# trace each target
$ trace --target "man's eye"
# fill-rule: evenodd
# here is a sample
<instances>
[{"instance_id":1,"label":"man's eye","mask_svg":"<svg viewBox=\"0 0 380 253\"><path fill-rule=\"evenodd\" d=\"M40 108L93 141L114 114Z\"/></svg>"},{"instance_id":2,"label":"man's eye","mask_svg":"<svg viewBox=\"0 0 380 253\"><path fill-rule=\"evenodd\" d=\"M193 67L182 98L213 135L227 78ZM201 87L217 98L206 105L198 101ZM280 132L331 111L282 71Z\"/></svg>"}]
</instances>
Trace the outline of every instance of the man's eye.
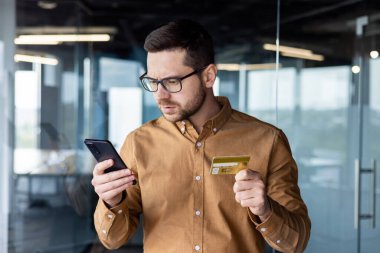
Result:
<instances>
[{"instance_id":1,"label":"man's eye","mask_svg":"<svg viewBox=\"0 0 380 253\"><path fill-rule=\"evenodd\" d=\"M169 79L165 81L169 84L176 84L178 82L177 79Z\"/></svg>"},{"instance_id":2,"label":"man's eye","mask_svg":"<svg viewBox=\"0 0 380 253\"><path fill-rule=\"evenodd\" d=\"M155 80L148 79L149 84L153 85L157 84L157 81Z\"/></svg>"}]
</instances>

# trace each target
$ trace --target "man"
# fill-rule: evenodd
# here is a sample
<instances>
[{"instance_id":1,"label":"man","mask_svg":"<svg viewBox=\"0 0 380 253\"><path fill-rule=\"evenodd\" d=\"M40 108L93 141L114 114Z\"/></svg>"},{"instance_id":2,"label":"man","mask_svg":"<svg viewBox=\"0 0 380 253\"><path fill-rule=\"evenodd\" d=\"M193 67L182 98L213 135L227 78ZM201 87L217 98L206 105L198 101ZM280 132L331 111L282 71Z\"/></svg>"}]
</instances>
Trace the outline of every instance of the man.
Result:
<instances>
[{"instance_id":1,"label":"man","mask_svg":"<svg viewBox=\"0 0 380 253\"><path fill-rule=\"evenodd\" d=\"M112 165L112 159L97 164L94 169L92 183L100 199L94 215L96 229L100 239L107 248L117 248L125 244L138 226L140 213L144 218L144 253L226 252L233 253L264 252L264 239L275 249L284 252L302 252L306 247L310 232L310 221L297 184L297 168L292 156L288 142L282 131L257 119L232 109L227 98L214 96L212 88L217 74L211 37L198 23L183 20L169 23L155 30L147 36L144 47L147 52L147 72L140 78L144 88L152 93L162 113L161 117L145 124L128 135L121 149L121 155L129 169L104 174L104 170ZM249 167L233 175L210 175L211 159L216 156L237 156L250 155Z\"/></svg>"}]
</instances>

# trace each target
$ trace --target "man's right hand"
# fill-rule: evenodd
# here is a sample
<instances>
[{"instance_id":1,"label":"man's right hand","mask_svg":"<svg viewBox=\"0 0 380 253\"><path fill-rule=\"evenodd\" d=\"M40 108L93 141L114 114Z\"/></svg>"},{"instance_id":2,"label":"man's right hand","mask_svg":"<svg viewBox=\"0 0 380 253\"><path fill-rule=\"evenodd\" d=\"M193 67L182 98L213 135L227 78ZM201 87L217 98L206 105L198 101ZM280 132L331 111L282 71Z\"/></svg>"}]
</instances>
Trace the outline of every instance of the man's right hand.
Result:
<instances>
[{"instance_id":1,"label":"man's right hand","mask_svg":"<svg viewBox=\"0 0 380 253\"><path fill-rule=\"evenodd\" d=\"M93 171L93 178L91 182L94 187L95 192L98 194L99 198L103 200L107 204L111 207L118 205L122 199L122 192L124 191L133 184L133 180L135 180L135 177L130 169L125 169L111 172L107 173L104 173L105 170L113 165L113 160L109 159L102 162L97 163Z\"/></svg>"}]
</instances>

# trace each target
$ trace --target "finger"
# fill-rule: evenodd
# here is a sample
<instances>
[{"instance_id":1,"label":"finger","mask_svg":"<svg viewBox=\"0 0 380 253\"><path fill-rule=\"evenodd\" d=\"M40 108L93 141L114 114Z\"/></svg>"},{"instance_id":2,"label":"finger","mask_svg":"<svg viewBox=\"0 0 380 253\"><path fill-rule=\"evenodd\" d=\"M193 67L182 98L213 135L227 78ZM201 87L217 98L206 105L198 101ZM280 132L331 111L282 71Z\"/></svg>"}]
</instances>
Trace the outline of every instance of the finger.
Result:
<instances>
[{"instance_id":1,"label":"finger","mask_svg":"<svg viewBox=\"0 0 380 253\"><path fill-rule=\"evenodd\" d=\"M235 178L236 181L244 180L257 179L261 179L261 174L256 171L255 171L248 169L247 169L239 171L236 175Z\"/></svg>"},{"instance_id":2,"label":"finger","mask_svg":"<svg viewBox=\"0 0 380 253\"><path fill-rule=\"evenodd\" d=\"M93 174L94 176L97 175L101 175L105 173L103 172L114 164L112 163L114 163L112 159L107 159L109 160L105 160L96 164L95 168L94 166Z\"/></svg>"},{"instance_id":3,"label":"finger","mask_svg":"<svg viewBox=\"0 0 380 253\"><path fill-rule=\"evenodd\" d=\"M245 180L243 181L237 181L234 183L233 190L236 193L242 191L244 191L252 189L261 189L265 188L265 187L264 183L260 180Z\"/></svg>"},{"instance_id":4,"label":"finger","mask_svg":"<svg viewBox=\"0 0 380 253\"><path fill-rule=\"evenodd\" d=\"M130 184L132 184L135 178L132 174L132 176L124 177L107 183L99 185L95 187L95 192L99 195L100 195L109 191L111 191L118 188L123 185Z\"/></svg>"},{"instance_id":5,"label":"finger","mask_svg":"<svg viewBox=\"0 0 380 253\"><path fill-rule=\"evenodd\" d=\"M244 199L240 201L240 205L243 207L254 207L255 205L255 200L252 198L248 199Z\"/></svg>"},{"instance_id":6,"label":"finger","mask_svg":"<svg viewBox=\"0 0 380 253\"><path fill-rule=\"evenodd\" d=\"M244 200L252 198L257 198L261 196L256 193L255 189L249 189L251 190L241 191L236 193L235 196L235 197L241 201L242 200Z\"/></svg>"},{"instance_id":7,"label":"finger","mask_svg":"<svg viewBox=\"0 0 380 253\"><path fill-rule=\"evenodd\" d=\"M236 193L242 191L247 190L253 187L252 184L252 182L248 181L237 181L234 183L233 190Z\"/></svg>"},{"instance_id":8,"label":"finger","mask_svg":"<svg viewBox=\"0 0 380 253\"><path fill-rule=\"evenodd\" d=\"M100 198L106 202L113 199L114 198L118 195L123 191L124 191L129 187L131 186L131 183L127 183L129 184L124 184L120 186L119 187L109 191L103 193L99 195L99 199Z\"/></svg>"},{"instance_id":9,"label":"finger","mask_svg":"<svg viewBox=\"0 0 380 253\"><path fill-rule=\"evenodd\" d=\"M236 196L235 199L239 202L242 207L247 207L256 208L260 209L265 207L265 199L257 196L249 197L251 195L247 195L245 196Z\"/></svg>"},{"instance_id":10,"label":"finger","mask_svg":"<svg viewBox=\"0 0 380 253\"><path fill-rule=\"evenodd\" d=\"M124 169L122 170L115 171L108 173L94 176L93 180L92 182L94 186L97 185L103 184L128 176L133 175L133 172L129 169Z\"/></svg>"}]
</instances>

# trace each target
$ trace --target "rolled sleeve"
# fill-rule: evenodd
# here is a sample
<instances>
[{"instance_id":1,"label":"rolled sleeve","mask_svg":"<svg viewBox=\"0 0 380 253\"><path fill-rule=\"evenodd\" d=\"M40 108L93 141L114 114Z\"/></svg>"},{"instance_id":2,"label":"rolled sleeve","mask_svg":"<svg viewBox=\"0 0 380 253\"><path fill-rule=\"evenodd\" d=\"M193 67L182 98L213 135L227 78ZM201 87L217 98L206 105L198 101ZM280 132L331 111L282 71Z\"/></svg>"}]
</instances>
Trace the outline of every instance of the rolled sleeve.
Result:
<instances>
[{"instance_id":1,"label":"rolled sleeve","mask_svg":"<svg viewBox=\"0 0 380 253\"><path fill-rule=\"evenodd\" d=\"M263 222L259 221L258 217L254 215L249 211L249 217L255 225L257 229L270 246L279 251L284 252L301 252L305 249L309 239L311 225L306 206L302 200L297 183L298 179L298 171L297 166L292 156L289 144L285 135L279 130L274 140L268 171L266 185L268 198L272 211L271 215Z\"/></svg>"},{"instance_id":2,"label":"rolled sleeve","mask_svg":"<svg viewBox=\"0 0 380 253\"><path fill-rule=\"evenodd\" d=\"M120 231L128 231L129 223L129 211L127 207L127 202L125 198L119 205L112 208L108 208L105 203L99 199L96 210L94 214L94 220L95 228L98 234L100 240L107 248L112 249L117 248L121 246L126 242L125 234Z\"/></svg>"},{"instance_id":3,"label":"rolled sleeve","mask_svg":"<svg viewBox=\"0 0 380 253\"><path fill-rule=\"evenodd\" d=\"M297 250L297 246L300 237L299 234L302 231L298 231L292 228L291 225L286 222L288 219L283 216L293 215L288 213L285 209L273 200L269 199L272 207L272 212L270 216L266 220L261 223L258 222L258 218L253 214L249 210L249 216L251 220L255 225L257 230L261 233L263 237L271 247L279 251L284 252L300 252ZM296 219L298 219L303 217L297 217Z\"/></svg>"}]
</instances>

